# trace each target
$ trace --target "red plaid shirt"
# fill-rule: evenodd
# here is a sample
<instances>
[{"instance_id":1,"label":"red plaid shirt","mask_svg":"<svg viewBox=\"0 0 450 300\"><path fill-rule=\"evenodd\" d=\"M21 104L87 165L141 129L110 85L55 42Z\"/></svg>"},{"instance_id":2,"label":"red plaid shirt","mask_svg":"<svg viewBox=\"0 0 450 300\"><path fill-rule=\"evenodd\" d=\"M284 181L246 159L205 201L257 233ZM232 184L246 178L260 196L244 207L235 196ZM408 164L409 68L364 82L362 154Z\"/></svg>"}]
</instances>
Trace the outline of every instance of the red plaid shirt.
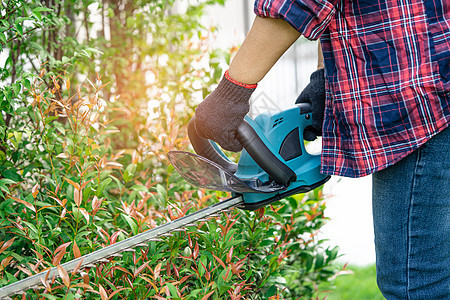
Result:
<instances>
[{"instance_id":1,"label":"red plaid shirt","mask_svg":"<svg viewBox=\"0 0 450 300\"><path fill-rule=\"evenodd\" d=\"M322 173L355 177L364 176L392 165L409 154L449 125L450 117L449 97L450 93L450 0L280 0L255 0L255 11L258 16L284 19L306 37L313 40L320 37L325 61L327 95L323 130Z\"/></svg>"}]
</instances>

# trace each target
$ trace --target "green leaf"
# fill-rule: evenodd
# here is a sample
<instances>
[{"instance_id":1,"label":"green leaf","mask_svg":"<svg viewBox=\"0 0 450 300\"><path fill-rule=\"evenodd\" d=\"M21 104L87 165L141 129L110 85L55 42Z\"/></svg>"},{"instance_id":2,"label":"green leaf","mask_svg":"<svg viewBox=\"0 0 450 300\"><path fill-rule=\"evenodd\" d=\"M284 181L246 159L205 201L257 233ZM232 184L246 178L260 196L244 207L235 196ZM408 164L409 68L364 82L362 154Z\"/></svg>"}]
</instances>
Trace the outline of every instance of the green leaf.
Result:
<instances>
[{"instance_id":1,"label":"green leaf","mask_svg":"<svg viewBox=\"0 0 450 300\"><path fill-rule=\"evenodd\" d=\"M26 78L22 80L22 83L25 88L30 89L31 85L30 81L28 80L30 79L26 79Z\"/></svg>"},{"instance_id":2,"label":"green leaf","mask_svg":"<svg viewBox=\"0 0 450 300\"><path fill-rule=\"evenodd\" d=\"M66 132L64 127L61 123L57 122L53 122L53 126L63 135L65 135Z\"/></svg>"},{"instance_id":3,"label":"green leaf","mask_svg":"<svg viewBox=\"0 0 450 300\"><path fill-rule=\"evenodd\" d=\"M136 164L131 164L129 165L128 165L124 173L123 174L123 178L125 182L126 182L130 181L133 177L136 169Z\"/></svg>"},{"instance_id":4,"label":"green leaf","mask_svg":"<svg viewBox=\"0 0 450 300\"><path fill-rule=\"evenodd\" d=\"M25 221L22 220L23 223L27 225L27 226L30 230L30 237L34 238L34 239L38 238L38 230L32 223Z\"/></svg>"},{"instance_id":5,"label":"green leaf","mask_svg":"<svg viewBox=\"0 0 450 300\"><path fill-rule=\"evenodd\" d=\"M33 9L33 12L53 12L53 9L52 9L45 7L35 7L37 8Z\"/></svg>"},{"instance_id":6,"label":"green leaf","mask_svg":"<svg viewBox=\"0 0 450 300\"><path fill-rule=\"evenodd\" d=\"M0 32L0 42L4 44L8 43L7 42L5 34L2 32Z\"/></svg>"},{"instance_id":7,"label":"green leaf","mask_svg":"<svg viewBox=\"0 0 450 300\"><path fill-rule=\"evenodd\" d=\"M41 21L42 20L42 16L40 12L36 11L33 11L32 15L35 16L38 21Z\"/></svg>"},{"instance_id":8,"label":"green leaf","mask_svg":"<svg viewBox=\"0 0 450 300\"><path fill-rule=\"evenodd\" d=\"M15 182L20 182L22 179L20 175L18 173L17 175L17 170L13 169L9 169L2 171L2 176L3 176L7 179L9 179Z\"/></svg>"},{"instance_id":9,"label":"green leaf","mask_svg":"<svg viewBox=\"0 0 450 300\"><path fill-rule=\"evenodd\" d=\"M41 294L42 296L48 299L53 300L57 300L61 298L48 294Z\"/></svg>"},{"instance_id":10,"label":"green leaf","mask_svg":"<svg viewBox=\"0 0 450 300\"><path fill-rule=\"evenodd\" d=\"M20 262L26 259L22 256L14 252L13 252L9 254L11 254L11 256L12 256Z\"/></svg>"},{"instance_id":11,"label":"green leaf","mask_svg":"<svg viewBox=\"0 0 450 300\"><path fill-rule=\"evenodd\" d=\"M1 179L0 180L0 184L14 184L17 183L13 180L5 178Z\"/></svg>"},{"instance_id":12,"label":"green leaf","mask_svg":"<svg viewBox=\"0 0 450 300\"><path fill-rule=\"evenodd\" d=\"M13 283L18 281L16 277L15 277L11 274L9 272L5 272L8 279L9 283Z\"/></svg>"},{"instance_id":13,"label":"green leaf","mask_svg":"<svg viewBox=\"0 0 450 300\"><path fill-rule=\"evenodd\" d=\"M20 35L21 36L23 36L23 28L21 24L17 23L16 23L14 27L15 27L17 31Z\"/></svg>"},{"instance_id":14,"label":"green leaf","mask_svg":"<svg viewBox=\"0 0 450 300\"><path fill-rule=\"evenodd\" d=\"M167 283L166 285L169 290L171 297L176 297L177 295L177 291L176 287L172 284L171 283Z\"/></svg>"},{"instance_id":15,"label":"green leaf","mask_svg":"<svg viewBox=\"0 0 450 300\"><path fill-rule=\"evenodd\" d=\"M103 192L107 185L108 186L112 181L112 179L110 178L106 178L106 179L102 181L97 191L96 195L99 197L103 195Z\"/></svg>"},{"instance_id":16,"label":"green leaf","mask_svg":"<svg viewBox=\"0 0 450 300\"><path fill-rule=\"evenodd\" d=\"M138 233L138 226L135 220L128 216L124 214L122 214L120 215L124 218L131 228L132 231L134 235L137 235Z\"/></svg>"},{"instance_id":17,"label":"green leaf","mask_svg":"<svg viewBox=\"0 0 450 300\"><path fill-rule=\"evenodd\" d=\"M144 187L146 186L140 185L133 185L130 189L134 190L135 191L139 191L148 192L148 188Z\"/></svg>"}]
</instances>

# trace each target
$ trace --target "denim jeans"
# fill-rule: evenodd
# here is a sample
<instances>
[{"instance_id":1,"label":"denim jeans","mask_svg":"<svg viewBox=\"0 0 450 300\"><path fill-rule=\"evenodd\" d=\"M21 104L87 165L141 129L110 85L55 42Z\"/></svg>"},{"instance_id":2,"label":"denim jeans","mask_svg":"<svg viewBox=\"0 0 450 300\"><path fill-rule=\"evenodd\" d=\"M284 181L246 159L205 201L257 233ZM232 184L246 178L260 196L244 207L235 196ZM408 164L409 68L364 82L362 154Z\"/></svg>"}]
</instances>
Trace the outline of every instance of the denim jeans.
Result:
<instances>
[{"instance_id":1,"label":"denim jeans","mask_svg":"<svg viewBox=\"0 0 450 300\"><path fill-rule=\"evenodd\" d=\"M432 300L441 299L450 299L450 127L442 131L414 152L394 165L373 174L373 212L375 239L377 275L377 283L384 296L388 299L407 299L411 300L420 299Z\"/></svg>"}]
</instances>

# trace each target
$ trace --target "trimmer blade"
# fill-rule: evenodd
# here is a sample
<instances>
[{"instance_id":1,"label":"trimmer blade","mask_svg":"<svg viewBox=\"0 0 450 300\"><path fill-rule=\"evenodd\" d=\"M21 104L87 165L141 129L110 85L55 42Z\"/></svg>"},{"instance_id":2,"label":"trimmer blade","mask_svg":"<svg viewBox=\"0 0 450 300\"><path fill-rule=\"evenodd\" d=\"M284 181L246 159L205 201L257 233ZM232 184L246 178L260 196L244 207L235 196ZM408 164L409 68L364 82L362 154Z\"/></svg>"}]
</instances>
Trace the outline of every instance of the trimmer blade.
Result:
<instances>
[{"instance_id":1,"label":"trimmer blade","mask_svg":"<svg viewBox=\"0 0 450 300\"><path fill-rule=\"evenodd\" d=\"M240 179L226 170L221 166L216 163L196 154L182 151L170 151L168 154L169 159L174 167L179 172L181 176L191 184L197 187L213 190L242 193L273 193L284 189L285 188L276 186L272 188L257 189L248 185Z\"/></svg>"}]
</instances>

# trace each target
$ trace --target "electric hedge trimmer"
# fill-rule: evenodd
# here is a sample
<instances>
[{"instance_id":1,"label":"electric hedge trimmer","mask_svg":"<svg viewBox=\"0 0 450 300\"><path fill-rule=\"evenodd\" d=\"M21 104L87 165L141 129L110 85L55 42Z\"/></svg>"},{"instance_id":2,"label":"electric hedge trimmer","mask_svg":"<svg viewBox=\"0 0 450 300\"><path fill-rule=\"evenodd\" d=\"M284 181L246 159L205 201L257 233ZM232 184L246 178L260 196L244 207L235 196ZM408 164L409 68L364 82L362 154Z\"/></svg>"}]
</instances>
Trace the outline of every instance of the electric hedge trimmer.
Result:
<instances>
[{"instance_id":1,"label":"electric hedge trimmer","mask_svg":"<svg viewBox=\"0 0 450 300\"><path fill-rule=\"evenodd\" d=\"M306 151L303 136L305 129L312 125L311 108L309 104L304 103L275 114L264 113L258 116L254 120L247 116L237 131L237 138L244 148L237 164L231 161L214 142L200 137L195 130L195 117L188 123L188 135L196 154L180 151L172 151L168 153L169 159L177 171L192 185L203 188L231 192L232 197L193 213L73 260L61 265L67 272L93 267L98 263L109 262L108 258L121 256L120 252L133 251L138 247L147 247L149 242L158 240L174 232L183 230L188 226L192 226L220 213L237 207L248 210L254 210L291 195L307 192L325 183L331 177L320 174L320 155L312 155ZM56 267L11 284L0 289L0 299L10 299L11 296L25 293L27 289L36 288L45 281L59 275Z\"/></svg>"}]
</instances>

